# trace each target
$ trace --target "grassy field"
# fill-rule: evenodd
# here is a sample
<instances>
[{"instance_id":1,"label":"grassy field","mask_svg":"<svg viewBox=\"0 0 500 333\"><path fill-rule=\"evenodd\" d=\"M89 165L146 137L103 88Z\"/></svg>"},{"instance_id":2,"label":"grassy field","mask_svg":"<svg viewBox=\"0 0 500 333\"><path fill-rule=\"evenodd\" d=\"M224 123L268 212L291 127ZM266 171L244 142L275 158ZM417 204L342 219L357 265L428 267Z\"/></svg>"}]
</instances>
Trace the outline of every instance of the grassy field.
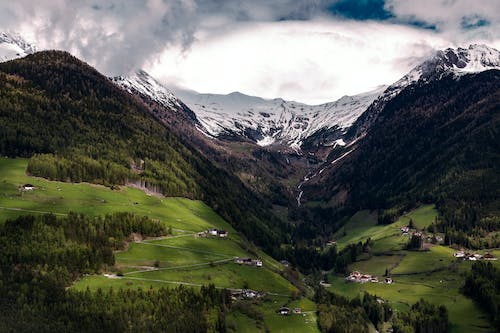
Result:
<instances>
[{"instance_id":1,"label":"grassy field","mask_svg":"<svg viewBox=\"0 0 500 333\"><path fill-rule=\"evenodd\" d=\"M358 271L371 274L371 275L382 276L385 272L386 268L390 270L391 268L397 266L400 262L403 256L395 254L394 255L390 255L374 256L367 260L363 260L356 262L349 266L349 271Z\"/></svg>"},{"instance_id":2,"label":"grassy field","mask_svg":"<svg viewBox=\"0 0 500 333\"><path fill-rule=\"evenodd\" d=\"M346 225L336 232L333 237L337 242L338 249L341 249L349 244L366 241L369 238L376 240L389 239L389 244L383 244L376 250L380 252L388 250L392 251L400 248L398 242L394 242L395 238L400 238L400 227L408 225L410 217L418 228L423 228L429 225L433 222L437 212L434 205L424 205L406 214L392 224L386 225L377 225L377 213L364 210L358 212L350 218Z\"/></svg>"},{"instance_id":3,"label":"grassy field","mask_svg":"<svg viewBox=\"0 0 500 333\"><path fill-rule=\"evenodd\" d=\"M465 272L470 269L471 263L467 261L457 261L453 256L454 250L448 247L438 245L430 247L429 251L408 251L404 250L406 244L409 240L408 236L401 236L400 227L408 224L410 217L418 228L424 228L433 222L437 212L434 206L428 205L419 208L405 215L392 224L385 226L377 226L375 217L366 211L360 212L352 217L346 228L347 235L340 239L344 245L351 241L358 241L371 237L375 242L371 249L372 256L356 262L349 266L349 272L354 270L382 277L387 267L394 280L394 284L374 283L359 284L355 283L346 283L343 276L330 275L329 280L331 284L330 290L338 294L351 298L360 296L365 292L376 295L388 301L398 311L407 310L410 305L423 298L436 304L442 304L447 307L452 325L450 331L455 333L482 332L489 332L493 331L485 315L473 301L462 295L459 291L463 283ZM362 225L355 225L358 221Z\"/></svg>"},{"instance_id":4,"label":"grassy field","mask_svg":"<svg viewBox=\"0 0 500 333\"><path fill-rule=\"evenodd\" d=\"M126 187L116 190L101 186L83 183L76 184L53 181L27 176L25 172L27 160L0 158L0 224L7 219L26 214L41 214L50 212L63 215L71 211L83 213L95 216L116 212L127 211L157 219L173 229L173 235L162 239L131 242L126 250L116 253L116 266L115 271L102 275L85 276L71 287L78 290L105 288L149 288L170 287L181 284L196 287L211 283L220 288L247 288L267 292L274 301L262 303L260 310L264 313L264 325L274 332L296 331L305 332L317 332L315 313L307 313L303 316L289 317L284 318L276 314L276 305L289 302L291 293L298 290L278 273L282 265L244 240L232 227L203 202L180 198L166 198L146 195L142 190ZM260 331L254 320L238 312L230 318L238 327L238 332L249 332ZM213 227L229 231L228 239L198 237L197 233ZM237 256L244 257L261 258L264 264L262 268L235 264L232 259ZM32 191L19 191L20 187L28 183L37 187ZM304 308L311 308L310 301L304 300ZM123 272L121 277L116 276L116 270Z\"/></svg>"},{"instance_id":5,"label":"grassy field","mask_svg":"<svg viewBox=\"0 0 500 333\"><path fill-rule=\"evenodd\" d=\"M457 261L453 256L454 250L448 247L442 246L432 246L429 251L405 251L404 258L391 272L393 274L408 274L428 272L448 267L451 263Z\"/></svg>"},{"instance_id":6,"label":"grassy field","mask_svg":"<svg viewBox=\"0 0 500 333\"><path fill-rule=\"evenodd\" d=\"M449 312L449 317L452 324L451 332L491 332L492 329L484 315L472 301L459 293L459 288L463 281L461 277L451 274L447 271L428 274L420 274L395 277L392 285L380 283L368 283L363 285L354 283L346 283L342 277L331 277L330 280L331 285L330 290L350 298L358 296L365 292L376 295L390 302L391 306L398 311L407 310L411 304L416 303L421 297L436 304L442 304L446 306Z\"/></svg>"}]
</instances>

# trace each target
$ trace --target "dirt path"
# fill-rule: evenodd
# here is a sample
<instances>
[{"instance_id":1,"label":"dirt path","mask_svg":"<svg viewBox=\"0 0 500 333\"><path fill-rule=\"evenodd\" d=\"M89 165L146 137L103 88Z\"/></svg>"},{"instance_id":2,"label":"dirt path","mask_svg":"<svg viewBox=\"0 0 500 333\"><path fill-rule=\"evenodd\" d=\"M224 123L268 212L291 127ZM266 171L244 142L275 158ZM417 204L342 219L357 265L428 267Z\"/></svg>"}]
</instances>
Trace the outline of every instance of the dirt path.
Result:
<instances>
[{"instance_id":1,"label":"dirt path","mask_svg":"<svg viewBox=\"0 0 500 333\"><path fill-rule=\"evenodd\" d=\"M132 280L143 281L147 281L154 282L171 284L184 285L199 287L204 286L204 284L193 283L180 281L166 280L156 279L138 278L125 276L123 277L118 277L116 278L123 279ZM269 292L265 292L266 294L274 296L286 297L290 297L290 295L286 294L277 293ZM215 286L216 289L225 289L233 291L240 291L243 289L237 288L231 288L221 287Z\"/></svg>"},{"instance_id":2,"label":"dirt path","mask_svg":"<svg viewBox=\"0 0 500 333\"><path fill-rule=\"evenodd\" d=\"M4 207L0 207L0 209L6 210L17 211L29 212L33 213L48 214L52 214L62 216L67 216L67 214L65 213L60 213L45 211L31 210L19 208Z\"/></svg>"}]
</instances>

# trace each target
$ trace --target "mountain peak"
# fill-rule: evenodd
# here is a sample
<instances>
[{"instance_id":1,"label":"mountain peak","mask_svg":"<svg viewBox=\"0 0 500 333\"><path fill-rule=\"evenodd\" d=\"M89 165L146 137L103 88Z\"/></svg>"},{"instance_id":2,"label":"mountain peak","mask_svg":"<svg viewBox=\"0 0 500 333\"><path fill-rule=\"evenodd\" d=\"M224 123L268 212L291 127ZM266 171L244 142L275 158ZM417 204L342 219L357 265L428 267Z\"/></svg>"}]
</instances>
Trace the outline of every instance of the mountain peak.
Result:
<instances>
[{"instance_id":1,"label":"mountain peak","mask_svg":"<svg viewBox=\"0 0 500 333\"><path fill-rule=\"evenodd\" d=\"M491 69L500 69L500 52L494 48L481 44L472 44L467 48L448 48L444 50L439 50L434 53L435 54L415 67L407 74L399 80L390 86L381 98L386 99L391 98L407 86L415 83L421 80L427 82L437 79L439 79L448 74L458 75L462 75L470 73L475 73Z\"/></svg>"},{"instance_id":2,"label":"mountain peak","mask_svg":"<svg viewBox=\"0 0 500 333\"><path fill-rule=\"evenodd\" d=\"M147 96L151 98L165 107L171 108L173 110L182 109L181 101L169 90L142 69L138 69L132 74L128 76L119 76L112 79L115 83L126 90L131 93L138 93Z\"/></svg>"},{"instance_id":3,"label":"mountain peak","mask_svg":"<svg viewBox=\"0 0 500 333\"><path fill-rule=\"evenodd\" d=\"M37 49L35 45L28 42L24 39L18 34L5 32L0 32L0 62L6 61L26 56L26 55L31 54L37 51Z\"/></svg>"}]
</instances>

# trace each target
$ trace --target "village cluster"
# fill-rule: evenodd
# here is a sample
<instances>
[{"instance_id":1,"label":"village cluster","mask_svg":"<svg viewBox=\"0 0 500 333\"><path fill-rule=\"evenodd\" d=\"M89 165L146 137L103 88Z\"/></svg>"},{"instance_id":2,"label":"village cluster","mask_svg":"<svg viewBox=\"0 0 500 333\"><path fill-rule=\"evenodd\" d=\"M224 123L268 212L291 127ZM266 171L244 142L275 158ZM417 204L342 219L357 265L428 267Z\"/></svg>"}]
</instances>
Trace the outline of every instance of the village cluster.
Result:
<instances>
[{"instance_id":1,"label":"village cluster","mask_svg":"<svg viewBox=\"0 0 500 333\"><path fill-rule=\"evenodd\" d=\"M235 290L231 290L231 296L233 300L237 300L237 299L241 300L250 299L256 299L265 296L265 293L249 289L233 289Z\"/></svg>"},{"instance_id":2,"label":"village cluster","mask_svg":"<svg viewBox=\"0 0 500 333\"><path fill-rule=\"evenodd\" d=\"M264 266L263 265L262 261L259 259L243 258L237 257L233 260L236 264L253 266L260 267Z\"/></svg>"},{"instance_id":3,"label":"village cluster","mask_svg":"<svg viewBox=\"0 0 500 333\"><path fill-rule=\"evenodd\" d=\"M404 226L400 228L401 234L403 236L411 236L409 237L415 236L423 238L421 239L425 239L429 242L432 242L434 238L436 243L442 243L444 240L442 236L438 235L429 234L425 234L414 229L412 229L408 226Z\"/></svg>"},{"instance_id":4,"label":"village cluster","mask_svg":"<svg viewBox=\"0 0 500 333\"><path fill-rule=\"evenodd\" d=\"M357 271L355 271L345 278L347 282L364 283L372 282L373 283L378 283L380 282L378 278L378 277L367 274L363 274ZM390 284L394 283L391 277L385 277L383 283Z\"/></svg>"},{"instance_id":5,"label":"village cluster","mask_svg":"<svg viewBox=\"0 0 500 333\"><path fill-rule=\"evenodd\" d=\"M476 261L479 260L497 260L497 258L493 255L491 253L487 252L483 255L475 253L462 250L461 250L454 253L454 257L456 258L460 258L464 260Z\"/></svg>"}]
</instances>

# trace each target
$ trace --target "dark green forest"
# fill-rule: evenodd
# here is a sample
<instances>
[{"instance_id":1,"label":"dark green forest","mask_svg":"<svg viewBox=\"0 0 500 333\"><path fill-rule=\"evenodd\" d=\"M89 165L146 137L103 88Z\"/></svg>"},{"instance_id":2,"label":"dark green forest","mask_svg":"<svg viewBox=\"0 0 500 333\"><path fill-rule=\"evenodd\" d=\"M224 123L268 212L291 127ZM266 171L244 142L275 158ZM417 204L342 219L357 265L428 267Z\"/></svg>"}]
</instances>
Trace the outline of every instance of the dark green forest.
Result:
<instances>
[{"instance_id":1,"label":"dark green forest","mask_svg":"<svg viewBox=\"0 0 500 333\"><path fill-rule=\"evenodd\" d=\"M446 308L442 306L437 306L421 300L411 306L409 310L405 312L400 312L393 314L392 308L385 302L377 297L364 292L362 297L350 300L320 288L316 291L315 300L318 304L318 324L322 332L327 333L345 333L370 332L369 323L373 324L376 328L385 322L391 322L394 333L409 333L414 332L439 333L448 331L448 314Z\"/></svg>"},{"instance_id":2,"label":"dark green forest","mask_svg":"<svg viewBox=\"0 0 500 333\"><path fill-rule=\"evenodd\" d=\"M92 218L79 214L70 213L67 217L57 219L54 215L26 216L6 221L0 228L1 273L0 278L0 332L95 332L99 331L122 332L190 332L225 331L225 312L230 304L229 292L216 290L213 286L203 287L198 292L191 288L180 287L173 289L141 290L114 290L91 292L82 292L65 289L83 274L97 273L106 267L114 265L113 250L122 249L132 232L148 236L164 235L169 231L159 222L127 213L119 213L96 218Z\"/></svg>"},{"instance_id":3,"label":"dark green forest","mask_svg":"<svg viewBox=\"0 0 500 333\"><path fill-rule=\"evenodd\" d=\"M499 246L498 241L484 237L490 232L500 230L500 139L498 129L500 125L500 70L491 70L458 78L450 76L434 81L409 86L387 104L352 153L334 168L304 185L304 196L312 200L328 201L343 191L348 193L346 200L336 202L336 207L323 209L316 213L317 229L330 222L339 222L338 218L334 220L330 216L344 212L348 214L357 209L381 210L380 224L391 223L397 216L422 203L436 203L441 216L437 228L447 235L447 242L474 248Z\"/></svg>"},{"instance_id":4,"label":"dark green forest","mask_svg":"<svg viewBox=\"0 0 500 333\"><path fill-rule=\"evenodd\" d=\"M84 181L109 185L120 185L130 181L138 181L168 196L179 196L203 200L250 239L272 254L286 238L286 227L270 212L269 204L245 187L238 178L217 167L188 144L174 135L147 110L146 106L118 87L91 67L65 52L57 51L44 51L16 60L0 64L0 155L12 157L33 157L27 170L34 175L65 181Z\"/></svg>"},{"instance_id":5,"label":"dark green forest","mask_svg":"<svg viewBox=\"0 0 500 333\"><path fill-rule=\"evenodd\" d=\"M463 289L464 294L472 298L489 313L495 325L496 330L500 332L500 270L492 265L490 262L478 262L473 264L471 271L467 275Z\"/></svg>"}]
</instances>

